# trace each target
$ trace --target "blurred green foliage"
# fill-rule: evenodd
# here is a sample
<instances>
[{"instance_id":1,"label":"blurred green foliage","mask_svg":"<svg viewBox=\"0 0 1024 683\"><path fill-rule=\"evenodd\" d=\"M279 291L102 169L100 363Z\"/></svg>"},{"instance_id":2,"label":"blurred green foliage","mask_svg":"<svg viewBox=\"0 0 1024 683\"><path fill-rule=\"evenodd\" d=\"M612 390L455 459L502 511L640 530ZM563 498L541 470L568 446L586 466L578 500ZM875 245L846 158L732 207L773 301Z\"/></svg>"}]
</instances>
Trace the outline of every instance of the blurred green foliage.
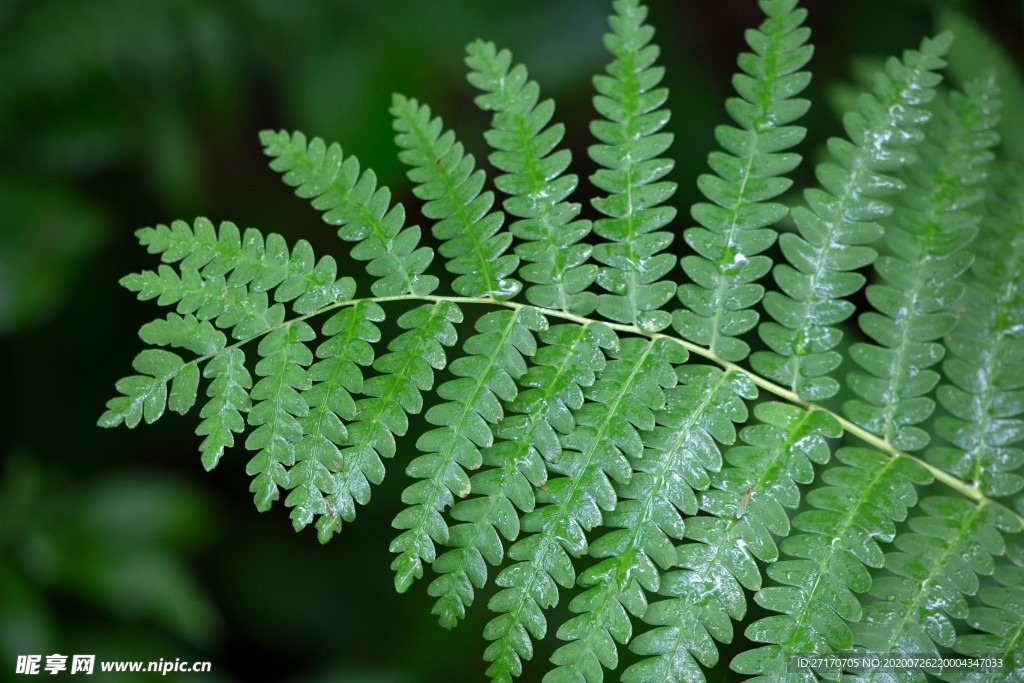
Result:
<instances>
[{"instance_id":1,"label":"blurred green foliage","mask_svg":"<svg viewBox=\"0 0 1024 683\"><path fill-rule=\"evenodd\" d=\"M330 546L320 548L312 535L294 535L284 515L254 515L240 466L203 474L189 425L177 419L138 433L96 430L92 425L113 380L119 376L145 309L112 283L143 262L130 233L139 226L197 215L230 216L266 230L307 237L325 254L337 244L264 167L255 133L261 128L301 129L343 144L403 193L387 108L394 90L428 101L479 157L484 116L469 106L472 95L464 79L462 47L479 36L510 48L558 103L559 121L590 120L590 77L605 61L601 40L610 3L588 0L339 0L329 3L270 0L0 0L0 376L8 387L0 449L0 678L10 674L16 654L93 653L108 659L182 658L213 661L212 681L274 680L361 683L477 680L484 670L479 655L483 610L453 633L437 629L422 590L398 600L391 586L386 545L403 477L391 475L372 506ZM956 28L966 46L953 51L952 72L972 72L978 63L1020 63L1024 6L1016 0L808 1L816 50L811 131L835 130L823 87L849 75L850 56L876 59L914 44L937 25ZM746 28L758 20L754 2L694 3L652 0L651 9L668 72L681 207L695 199L693 180L703 167ZM585 125L568 126L580 173L587 174ZM1007 121L1003 132L1024 150L1019 122ZM994 57L988 35L1011 51ZM372 567L351 560L371 557Z\"/></svg>"}]
</instances>

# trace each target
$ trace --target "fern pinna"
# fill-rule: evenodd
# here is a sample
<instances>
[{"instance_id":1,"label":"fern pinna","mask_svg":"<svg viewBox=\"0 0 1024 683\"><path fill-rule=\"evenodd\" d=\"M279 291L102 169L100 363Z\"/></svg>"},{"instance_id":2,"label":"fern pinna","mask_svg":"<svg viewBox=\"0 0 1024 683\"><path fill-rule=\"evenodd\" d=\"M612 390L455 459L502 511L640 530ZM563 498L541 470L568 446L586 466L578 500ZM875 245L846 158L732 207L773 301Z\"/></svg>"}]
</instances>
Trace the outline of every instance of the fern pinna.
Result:
<instances>
[{"instance_id":1,"label":"fern pinna","mask_svg":"<svg viewBox=\"0 0 1024 683\"><path fill-rule=\"evenodd\" d=\"M999 156L1000 83L985 73L957 88L942 81L952 35L942 34L888 62L843 121L814 172L818 185L788 196L799 163L812 47L797 0L760 0L764 23L749 32L726 110L732 122L718 127L689 228L672 206L668 97L645 7L636 0L616 0L606 45L612 57L606 73L595 78L592 198L585 208L553 105L509 52L479 40L468 47L469 80L491 120L486 165L475 159L425 104L396 95L391 109L399 152L438 247L435 252L373 173L335 144L285 131L260 135L272 168L332 224L371 277L365 294L329 255L316 259L309 244L201 219L139 230L139 241L162 261L158 269L124 277L126 288L173 310L139 330L145 344L99 424L135 426L200 404L201 460L208 470L243 436L258 510L283 497L297 531L312 524L324 543L356 515L385 475L384 459L398 459L409 478L391 545L396 588L403 592L431 566L434 611L443 626L454 627L487 584L486 675L499 682L520 676L556 605L569 606L545 681L601 681L609 671L632 683L702 680L729 652L731 670L766 680L924 680L925 668L882 665L886 658L986 655L972 670L928 666L927 675L950 681L1024 678L1024 554L1021 550L1024 384L1024 171ZM386 341L379 323L396 314L398 332ZM400 443L420 412L428 427ZM863 654L828 665L813 656ZM443 294L440 266L453 275Z\"/></svg>"}]
</instances>

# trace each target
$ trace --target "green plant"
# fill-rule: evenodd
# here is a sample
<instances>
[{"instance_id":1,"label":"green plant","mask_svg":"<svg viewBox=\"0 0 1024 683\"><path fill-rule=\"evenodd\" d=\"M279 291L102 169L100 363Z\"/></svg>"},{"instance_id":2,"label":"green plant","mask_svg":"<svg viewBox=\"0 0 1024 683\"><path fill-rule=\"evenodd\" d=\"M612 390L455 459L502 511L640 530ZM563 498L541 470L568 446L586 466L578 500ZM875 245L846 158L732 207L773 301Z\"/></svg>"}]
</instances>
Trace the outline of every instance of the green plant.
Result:
<instances>
[{"instance_id":1,"label":"green plant","mask_svg":"<svg viewBox=\"0 0 1024 683\"><path fill-rule=\"evenodd\" d=\"M978 681L1024 670L1024 547L1021 543L1024 325L1024 175L1009 148L997 159L1000 94L994 75L982 74L954 90L939 75L953 37L946 32L889 61L842 121L847 138L830 138L815 186L781 204L798 164L811 46L796 0L761 0L765 23L750 33L727 109L735 124L714 130L719 146L697 184L708 201L693 206L679 275L670 247L679 223L671 198L667 96L644 7L636 0L617 0L606 45L614 60L595 82L594 221L571 198L578 185L552 104L507 53L481 41L469 46L467 62L479 107L494 114L486 136L500 208L483 171L426 105L397 95L392 108L398 146L451 279L452 294L438 294L431 249L384 186L337 145L281 131L260 135L272 167L338 231L371 276L370 295L356 296L357 283L305 243L200 219L139 230L140 242L164 261L159 269L126 276L125 287L174 311L139 330L146 344L99 424L133 426L194 408L201 379L208 380L198 433L207 470L245 431L256 508L266 511L283 493L296 530L314 524L323 543L355 516L428 397L415 457L402 459L409 477L391 546L396 587L403 592L432 564L435 613L444 626L454 626L497 566L485 657L492 680L511 680L547 631L546 611L574 592L546 681L598 681L617 667L621 644L635 655L622 681L696 681L719 662L718 643L749 640L728 666L770 680L815 677L793 666L794 655L854 651L891 655L959 652L1002 656L1007 667ZM395 337L379 352L386 307L403 308ZM242 346L257 340L258 361L249 369ZM959 681L967 675L947 668L939 677ZM921 671L908 669L895 677L918 681Z\"/></svg>"}]
</instances>

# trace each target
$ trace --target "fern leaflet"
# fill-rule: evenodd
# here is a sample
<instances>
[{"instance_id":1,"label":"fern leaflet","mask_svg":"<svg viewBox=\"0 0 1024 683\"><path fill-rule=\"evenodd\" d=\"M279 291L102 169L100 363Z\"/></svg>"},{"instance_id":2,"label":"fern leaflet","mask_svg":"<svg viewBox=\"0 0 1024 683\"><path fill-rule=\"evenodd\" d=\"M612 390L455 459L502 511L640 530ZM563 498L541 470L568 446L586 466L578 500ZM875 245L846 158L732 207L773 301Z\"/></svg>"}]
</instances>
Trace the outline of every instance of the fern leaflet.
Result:
<instances>
[{"instance_id":1,"label":"fern leaflet","mask_svg":"<svg viewBox=\"0 0 1024 683\"><path fill-rule=\"evenodd\" d=\"M520 292L521 283L507 277L518 265L518 257L503 254L511 242L511 233L498 234L505 217L499 212L487 213L494 201L491 192L479 193L486 177L482 170L474 171L474 159L465 153L450 131L443 132L441 119L430 117L430 108L397 95L393 99L392 114L395 118L396 142L404 151L400 155L405 162L413 167L409 172L410 179L417 183L416 195L426 201L422 210L427 217L439 220L433 229L434 236L445 242L438 251L448 259L446 269L461 275L452 282L453 291L466 296L509 298Z\"/></svg>"},{"instance_id":2,"label":"fern leaflet","mask_svg":"<svg viewBox=\"0 0 1024 683\"><path fill-rule=\"evenodd\" d=\"M682 337L708 348L722 359L740 361L749 354L749 346L737 337L755 327L758 317L752 308L764 295L764 287L755 283L769 271L772 260L761 254L775 242L777 235L771 227L789 213L785 205L769 202L790 187L792 181L779 177L793 170L800 162L799 155L785 151L802 141L806 131L802 127L789 125L807 112L809 101L793 97L807 86L811 74L800 70L810 59L813 49L806 43L810 31L802 26L807 10L795 9L795 0L761 1L766 18L759 29L747 32L747 41L754 53L743 53L738 60L743 73L734 76L734 84L741 97L728 100L725 106L739 127L723 126L716 128L715 137L725 151L712 153L708 161L715 173L698 177L699 188L713 203L696 203L692 216L702 225L685 231L686 243L697 253L682 258L681 265L693 284L681 284L678 295L686 310L675 311L673 323Z\"/></svg>"},{"instance_id":3,"label":"fern leaflet","mask_svg":"<svg viewBox=\"0 0 1024 683\"><path fill-rule=\"evenodd\" d=\"M864 619L854 627L856 645L882 657L900 656L924 653L940 656L936 646L951 647L957 637L953 619L965 619L968 615L968 604L964 596L976 594L979 588L978 575L990 575L994 567L993 555L1004 555L1005 546L998 529L1015 530L1015 522L1000 509L992 506L977 506L961 500L946 498L929 498L921 501L920 509L924 514L910 519L911 533L899 535L894 542L899 551L886 554L885 569L896 576L875 577L869 592L880 600L866 604ZM884 680L885 674L879 672L864 677L868 680Z\"/></svg>"},{"instance_id":4,"label":"fern leaflet","mask_svg":"<svg viewBox=\"0 0 1024 683\"><path fill-rule=\"evenodd\" d=\"M539 88L522 65L511 66L512 55L506 50L498 52L493 44L478 41L468 45L466 62L470 69L469 82L484 93L476 98L477 106L494 112L491 129L484 136L494 150L489 159L493 166L505 173L495 179L496 186L509 197L503 204L507 212L519 218L508 230L522 242L514 250L527 264L520 269L521 276L530 283L525 292L527 300L534 305L585 315L593 311L597 298L587 290L597 276L597 267L586 263L592 252L591 246L581 242L591 231L590 221L579 219L581 205L565 201L578 185L577 176L564 173L572 160L569 150L555 150L565 134L563 124L548 125L554 113L552 100L539 101Z\"/></svg>"},{"instance_id":5,"label":"fern leaflet","mask_svg":"<svg viewBox=\"0 0 1024 683\"><path fill-rule=\"evenodd\" d=\"M304 134L266 131L260 134L266 154L272 158L271 167L283 175L283 181L294 188L297 195L311 200L312 207L323 212L325 223L341 226L338 233L342 239L359 243L350 253L354 259L369 261L366 272L377 278L371 288L376 296L404 294L428 294L438 287L438 278L423 273L432 260L433 250L418 246L421 237L419 227L404 228L405 212L401 204L390 208L390 191L385 187L377 187L376 175L370 169L361 173L356 157L345 157L337 144L327 145L317 137L308 142Z\"/></svg>"},{"instance_id":6,"label":"fern leaflet","mask_svg":"<svg viewBox=\"0 0 1024 683\"><path fill-rule=\"evenodd\" d=\"M835 326L851 316L854 306L843 298L853 294L864 284L864 276L852 271L872 263L877 253L868 245L881 237L882 229L876 221L890 214L893 208L882 199L903 190L903 182L888 174L900 170L915 158L911 149L923 139L922 125L931 117L926 107L942 77L934 72L946 64L941 59L952 39L948 34L923 42L919 51L907 51L903 61L891 59L876 80L873 95L864 94L859 101L859 111L847 113L843 125L851 141L833 137L827 146L835 162L824 162L815 172L824 189L809 189L803 194L808 207L797 207L792 214L800 235L788 233L780 237L780 246L789 264L778 264L773 271L780 292L769 292L764 299L765 308L774 321L760 324L759 333L771 351L759 352L750 357L753 369L789 387L806 400L820 400L835 395L840 385L828 375L840 364L841 356L834 350L842 335Z\"/></svg>"},{"instance_id":7,"label":"fern leaflet","mask_svg":"<svg viewBox=\"0 0 1024 683\"><path fill-rule=\"evenodd\" d=\"M659 109L667 99L667 89L656 87L664 75L664 68L652 66L659 54L657 46L650 44L654 29L643 23L648 11L636 0L616 0L610 22L613 32L605 36L605 45L615 58L607 69L608 75L595 77L594 107L606 120L593 122L590 132L601 142L589 148L591 159L603 168L590 177L593 185L609 196L592 200L595 209L606 216L593 224L595 233L609 241L594 248L594 258L605 266L598 273L597 284L609 293L598 295L597 311L612 321L636 325L649 332L668 327L671 317L661 309L674 293L675 285L662 279L675 265L675 256L661 252L672 243L672 234L658 231L675 219L675 208L661 205L675 193L676 184L661 180L673 167L672 161L657 157L671 146L672 134L659 132L669 120L668 110Z\"/></svg>"},{"instance_id":8,"label":"fern leaflet","mask_svg":"<svg viewBox=\"0 0 1024 683\"><path fill-rule=\"evenodd\" d=\"M701 674L697 661L711 668L719 659L714 640L730 643L734 635L730 620L742 619L747 609L743 589L760 590L763 580L754 557L768 564L780 558L771 534L786 536L791 529L784 508L795 508L801 499L798 484L808 484L813 478L812 463L825 464L831 455L825 437L839 436L839 427L833 418L820 411L806 412L785 404L762 403L753 410L760 423L743 428L739 436L746 445L729 449L724 457L732 465L711 476L714 489L701 493L699 506L713 516L692 517L686 521L686 538L692 542L679 545L676 550L678 569L662 574L660 593L668 598L652 603L642 619L653 628L634 639L630 649L646 658L626 669L622 680L631 683L688 681ZM741 508L743 495L750 490L746 508Z\"/></svg>"},{"instance_id":9,"label":"fern leaflet","mask_svg":"<svg viewBox=\"0 0 1024 683\"><path fill-rule=\"evenodd\" d=\"M1015 165L1002 173L989 206L990 218L976 244L977 259L960 310L960 324L946 342L950 355L942 367L949 381L938 389L938 400L948 413L936 421L936 432L953 446L929 449L928 458L943 469L966 479L994 497L1018 494L1024 487L1019 471L1024 465L1024 453L1017 444L1024 438L1020 417L1024 410L1020 395L1024 380L1021 369L1024 357L1020 342L1024 315L1024 303L1019 284L1024 277L1024 202L1020 189L1021 170ZM1024 504L1018 501L1018 508L1024 512Z\"/></svg>"},{"instance_id":10,"label":"fern leaflet","mask_svg":"<svg viewBox=\"0 0 1024 683\"><path fill-rule=\"evenodd\" d=\"M438 386L438 395L448 401L434 406L426 413L426 420L439 428L424 433L417 441L417 448L423 453L411 461L406 471L411 476L422 480L405 489L402 498L409 506L394 519L393 526L404 531L391 543L390 550L400 554L392 564L397 589L404 593L413 579L422 577L422 559L432 563L435 558L434 542L445 543L448 539L448 526L440 512L454 503L453 495L465 498L472 490L465 469L476 470L483 464L480 449L494 444L490 425L501 420L503 415L502 401L512 401L518 392L513 378L525 374L526 366L521 355L532 356L536 349L532 332L540 330L546 322L531 309L490 313L480 318L476 325L478 334L468 339L463 347L467 355L454 360L450 369L456 378Z\"/></svg>"},{"instance_id":11,"label":"fern leaflet","mask_svg":"<svg viewBox=\"0 0 1024 683\"><path fill-rule=\"evenodd\" d=\"M561 666L550 674L551 680L602 680L601 666L615 670L618 659L615 641L627 645L633 632L628 614L641 619L648 609L648 594L656 594L660 587L660 573L678 563L673 539L682 539L685 527L681 514L694 515L698 509L693 490L707 487L709 471L721 470L721 455L715 442L730 444L736 439L733 424L747 418L743 398L752 399L757 392L747 379L704 366L677 369L680 384L666 391L666 407L656 412L657 426L646 435L643 454L630 457L634 475L627 484L616 486L620 504L605 516L604 525L615 529L592 542L589 555L603 559L579 575L578 584L587 589L570 603L570 610L579 613L559 628L558 637L573 641L557 650L551 660Z\"/></svg>"},{"instance_id":12,"label":"fern leaflet","mask_svg":"<svg viewBox=\"0 0 1024 683\"><path fill-rule=\"evenodd\" d=\"M859 317L860 326L877 344L855 344L850 348L851 357L866 371L850 375L849 386L865 400L847 402L843 409L852 420L905 451L922 450L928 443L927 433L915 426L930 417L936 403L928 396L940 378L930 367L940 360L944 349L936 340L952 332L956 319L952 309L964 291L957 278L969 267L971 258L962 248L973 239L980 216L972 208L985 197L980 187L987 177L986 162L991 160L990 148L997 140L992 131L998 121L999 100L991 80L970 85L967 98L954 93L946 110L933 120L932 143L922 146L922 162L908 169L909 186L901 195L902 206L895 211L884 235L893 255L880 257L874 266L884 284L873 284L867 288L867 298L879 312L866 312Z\"/></svg>"}]
</instances>

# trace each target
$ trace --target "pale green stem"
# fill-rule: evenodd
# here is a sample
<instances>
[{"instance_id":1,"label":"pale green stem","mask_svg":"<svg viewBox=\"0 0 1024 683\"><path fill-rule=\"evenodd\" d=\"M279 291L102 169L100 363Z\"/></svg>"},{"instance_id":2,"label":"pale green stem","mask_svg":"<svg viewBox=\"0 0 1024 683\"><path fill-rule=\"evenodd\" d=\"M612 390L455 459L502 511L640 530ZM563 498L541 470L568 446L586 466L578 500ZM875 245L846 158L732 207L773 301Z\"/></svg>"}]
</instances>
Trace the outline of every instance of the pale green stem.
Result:
<instances>
[{"instance_id":1,"label":"pale green stem","mask_svg":"<svg viewBox=\"0 0 1024 683\"><path fill-rule=\"evenodd\" d=\"M617 331L653 339L663 338L684 347L689 352L712 362L729 371L743 374L757 386L774 395L807 410L817 410L831 415L846 432L858 438L891 457L900 457L912 460L928 470L937 481L951 488L979 505L995 505L1003 508L1017 519L1018 523L1024 528L1024 517L983 494L978 487L965 482L919 458L897 448L884 439L820 405L803 399L794 392L734 363L719 358L713 351L688 341L663 333L646 331L636 326L597 320L564 311L544 308L516 302L474 297L434 295L403 294L348 300L331 304L317 311L282 322L279 326L260 332L260 336L298 321L302 321L341 307L355 305L364 301L379 303L395 301L414 301L449 302L465 304L489 305L517 310L532 308L547 317L564 319L585 325L599 322ZM230 348L236 348L250 341L253 337L236 342L216 352L194 359L191 363L201 363Z\"/></svg>"}]
</instances>

